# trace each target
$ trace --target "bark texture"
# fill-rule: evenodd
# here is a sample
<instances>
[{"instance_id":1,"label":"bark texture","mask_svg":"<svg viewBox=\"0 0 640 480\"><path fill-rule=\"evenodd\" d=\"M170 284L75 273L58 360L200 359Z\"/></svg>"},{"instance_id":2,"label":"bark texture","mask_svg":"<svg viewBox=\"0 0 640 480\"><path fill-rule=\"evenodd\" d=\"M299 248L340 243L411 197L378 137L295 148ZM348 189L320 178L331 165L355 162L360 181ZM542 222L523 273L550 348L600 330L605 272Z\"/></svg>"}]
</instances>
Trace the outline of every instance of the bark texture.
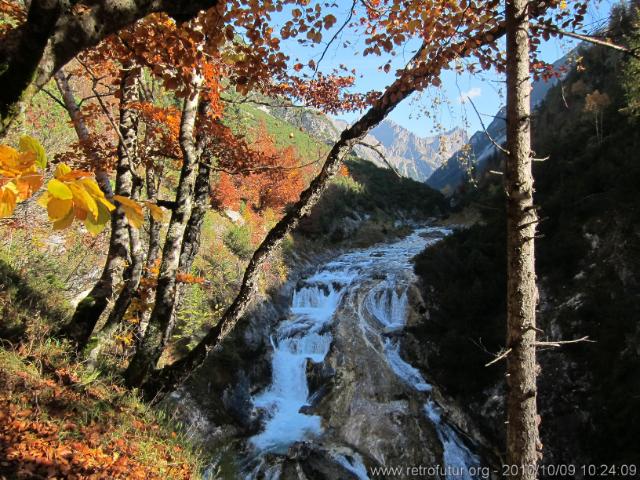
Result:
<instances>
[{"instance_id":1,"label":"bark texture","mask_svg":"<svg viewBox=\"0 0 640 480\"><path fill-rule=\"evenodd\" d=\"M149 222L149 230L147 252L144 269L144 275L149 277L152 270L155 266L160 254L160 237L161 223L157 221L150 215ZM158 204L158 191L161 184L162 176L162 169L158 170L155 165L148 165L146 171L146 188L148 200ZM138 342L144 337L151 313L148 309L145 309L139 320L136 336ZM139 290L138 294L149 297L152 293L150 286L146 286L143 291Z\"/></svg>"},{"instance_id":2,"label":"bark texture","mask_svg":"<svg viewBox=\"0 0 640 480\"><path fill-rule=\"evenodd\" d=\"M536 401L537 390L536 385L537 368L535 355L537 290L535 271L534 242L537 219L533 198L533 186L530 125L530 91L528 18L527 14L528 2L524 0L506 0L507 53L507 156L505 177L507 206L507 348L511 350L507 358L507 465L514 469L510 478L521 479L536 479L536 466L538 459L538 421Z\"/></svg>"},{"instance_id":3,"label":"bark texture","mask_svg":"<svg viewBox=\"0 0 640 480\"><path fill-rule=\"evenodd\" d=\"M94 46L107 36L154 12L164 12L183 22L193 17L201 10L218 6L220 0L99 0L87 3L82 11L73 9L67 0L31 0L26 23L13 30L0 46L0 135L4 134L19 112L21 102L28 101L30 96L46 84L57 71L84 49Z\"/></svg>"},{"instance_id":4,"label":"bark texture","mask_svg":"<svg viewBox=\"0 0 640 480\"><path fill-rule=\"evenodd\" d=\"M147 255L145 263L145 268L148 272L152 268L159 257L160 249L160 235L161 223L157 221L150 215L149 223L150 221ZM154 165L149 165L146 170L146 189L148 201L157 202L159 185L161 178L161 174L158 173Z\"/></svg>"},{"instance_id":5,"label":"bark texture","mask_svg":"<svg viewBox=\"0 0 640 480\"><path fill-rule=\"evenodd\" d=\"M199 94L203 78L197 75L194 81L194 93L186 99L183 108L180 132L180 141L183 157L183 164L176 195L176 205L172 212L165 241L157 284L155 302L144 336L125 373L125 380L130 387L140 386L148 375L155 367L170 336L173 325L173 310L176 292L176 276L178 272L185 230L193 209L193 196L198 169L199 152L197 150L194 131L198 112Z\"/></svg>"},{"instance_id":6,"label":"bark texture","mask_svg":"<svg viewBox=\"0 0 640 480\"><path fill-rule=\"evenodd\" d=\"M122 210L119 206L112 214L111 221L111 233L107 258L101 276L89 294L78 305L70 322L63 330L62 334L73 342L79 351L85 347L100 317L107 307L114 293L114 289L121 277L126 264L130 262L129 245L130 241L128 223ZM138 100L138 83L140 72L139 68L132 68L130 64L123 69L121 83L121 101L119 126L121 137L118 147L118 162L116 170L116 183L115 190L118 195L131 197L133 185L132 178L132 165L136 163L135 157L137 153L138 113L137 109L128 109L127 105Z\"/></svg>"},{"instance_id":7,"label":"bark texture","mask_svg":"<svg viewBox=\"0 0 640 480\"><path fill-rule=\"evenodd\" d=\"M185 230L179 263L179 272L189 273L193 265L194 260L200 249L202 225L210 202L210 178L211 168L208 164L201 162L198 168L198 174L195 185L193 209ZM186 288L186 284L182 283L178 283L176 289L176 293L172 310L171 331L177 319L177 315L182 305ZM169 337L172 332L166 332Z\"/></svg>"}]
</instances>

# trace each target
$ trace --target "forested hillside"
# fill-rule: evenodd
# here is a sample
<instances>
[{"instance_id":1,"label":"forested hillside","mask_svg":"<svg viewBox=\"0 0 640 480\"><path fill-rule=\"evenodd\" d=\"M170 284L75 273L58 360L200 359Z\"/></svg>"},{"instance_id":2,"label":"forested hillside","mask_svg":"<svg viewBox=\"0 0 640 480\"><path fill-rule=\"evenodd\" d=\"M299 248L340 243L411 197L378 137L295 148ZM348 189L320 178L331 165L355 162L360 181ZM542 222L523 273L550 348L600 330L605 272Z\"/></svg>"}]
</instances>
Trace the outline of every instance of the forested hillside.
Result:
<instances>
[{"instance_id":1,"label":"forested hillside","mask_svg":"<svg viewBox=\"0 0 640 480\"><path fill-rule=\"evenodd\" d=\"M534 163L535 199L540 219L536 264L540 294L538 310L541 341L552 344L540 349L539 397L544 461L548 464L592 462L604 464L622 464L637 461L637 450L632 445L640 433L636 412L640 406L640 383L636 374L640 366L638 288L640 280L638 185L640 181L638 120L633 105L637 105L637 60L603 47L584 46L579 49L580 62L550 93L534 113L533 148L541 161ZM504 390L504 363L485 366L504 350L505 302L504 298L506 258L501 232L506 231L500 175L485 173L478 188L469 187L460 202L483 213L481 223L456 233L417 258L415 268L422 280L429 316L413 333L419 342L428 342L429 348L413 347L413 354L424 362L447 391L461 399L472 399L472 410L494 439L502 438L499 406ZM634 38L631 9L612 25L613 31ZM552 342L587 337L591 341L553 347ZM489 168L501 172L504 162L495 154Z\"/></svg>"}]
</instances>

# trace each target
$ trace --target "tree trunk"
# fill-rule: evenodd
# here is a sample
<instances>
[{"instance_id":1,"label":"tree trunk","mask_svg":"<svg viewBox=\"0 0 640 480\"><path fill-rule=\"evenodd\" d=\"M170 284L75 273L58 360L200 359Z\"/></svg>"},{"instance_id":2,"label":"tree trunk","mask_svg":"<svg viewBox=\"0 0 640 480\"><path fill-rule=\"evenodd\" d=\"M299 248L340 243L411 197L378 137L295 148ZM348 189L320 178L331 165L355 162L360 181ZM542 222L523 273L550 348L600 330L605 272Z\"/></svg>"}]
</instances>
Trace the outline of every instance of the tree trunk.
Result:
<instances>
[{"instance_id":1,"label":"tree trunk","mask_svg":"<svg viewBox=\"0 0 640 480\"><path fill-rule=\"evenodd\" d=\"M194 130L198 109L199 95L203 77L196 75L193 83L194 91L184 102L180 133L180 141L183 157L183 164L176 196L176 203L172 213L165 241L156 291L155 303L143 338L125 373L126 384L132 387L141 385L150 371L154 369L166 344L171 329L172 315L176 291L176 276L178 271L184 233L192 211L193 196L199 157L195 143Z\"/></svg>"},{"instance_id":2,"label":"tree trunk","mask_svg":"<svg viewBox=\"0 0 640 480\"><path fill-rule=\"evenodd\" d=\"M157 221L150 215L149 222L149 232L147 254L145 264L144 275L149 277L159 257L160 249L160 239L161 223ZM162 175L162 170L158 171L154 165L148 165L146 172L146 181L147 197L149 201L157 202L158 198L158 191L161 183ZM149 320L151 311L144 309L137 328L136 337L139 343L144 336ZM148 285L141 291L139 291L139 295L146 298L152 294L152 290Z\"/></svg>"},{"instance_id":3,"label":"tree trunk","mask_svg":"<svg viewBox=\"0 0 640 480\"><path fill-rule=\"evenodd\" d=\"M511 350L507 358L507 465L515 470L508 477L516 479L536 479L536 467L538 459L538 421L536 401L537 390L536 385L537 368L535 354L537 293L534 256L534 242L537 219L533 198L533 186L530 129L530 94L529 49L527 0L506 0L507 56L507 156L505 177L507 222L507 348Z\"/></svg>"},{"instance_id":4,"label":"tree trunk","mask_svg":"<svg viewBox=\"0 0 640 480\"><path fill-rule=\"evenodd\" d=\"M91 340L91 350L87 355L89 363L94 367L106 343L123 323L124 318L138 289L143 272L144 260L144 252L140 237L139 229L127 225L129 236L130 261L123 274L123 285L105 323L97 334L94 335ZM134 175L131 198L135 200L139 199L143 184L140 178Z\"/></svg>"},{"instance_id":5,"label":"tree trunk","mask_svg":"<svg viewBox=\"0 0 640 480\"><path fill-rule=\"evenodd\" d=\"M54 76L58 89L62 96L64 104L69 115L79 140L82 145L88 145L90 141L90 134L76 101L74 93L63 70L59 70ZM108 174L102 167L102 161L96 154L95 150L88 148L83 148L84 153L92 160L94 168L96 180L102 190L107 198L111 198L113 195Z\"/></svg>"},{"instance_id":6,"label":"tree trunk","mask_svg":"<svg viewBox=\"0 0 640 480\"><path fill-rule=\"evenodd\" d=\"M193 209L185 230L179 264L179 272L189 273L200 248L202 225L210 203L210 177L211 167L203 161L199 166L198 176L195 183L194 202ZM169 338L174 328L178 313L182 305L186 288L185 283L177 283L176 292L174 303L172 310L172 318L167 337Z\"/></svg>"},{"instance_id":7,"label":"tree trunk","mask_svg":"<svg viewBox=\"0 0 640 480\"><path fill-rule=\"evenodd\" d=\"M84 349L100 317L105 310L114 292L114 288L121 276L126 264L129 260L129 240L128 223L122 209L118 207L112 214L111 223L111 233L107 258L101 276L87 297L79 303L69 324L63 328L62 335L70 339L75 345L78 351ZM121 101L119 126L121 137L118 147L118 164L116 170L116 193L123 196L130 197L132 193L132 172L131 165L135 164L138 118L138 110L126 107L129 103L138 101L138 83L140 71L138 67L125 66L122 73L121 86Z\"/></svg>"},{"instance_id":8,"label":"tree trunk","mask_svg":"<svg viewBox=\"0 0 640 480\"><path fill-rule=\"evenodd\" d=\"M145 264L145 268L148 272L154 265L159 257L160 249L160 237L161 223L157 221L150 215L149 239L148 242L147 256ZM148 200L152 202L156 202L158 198L159 183L161 178L161 172L159 175L154 165L152 165L147 167L146 174L146 187ZM158 185L155 184L158 180Z\"/></svg>"}]
</instances>

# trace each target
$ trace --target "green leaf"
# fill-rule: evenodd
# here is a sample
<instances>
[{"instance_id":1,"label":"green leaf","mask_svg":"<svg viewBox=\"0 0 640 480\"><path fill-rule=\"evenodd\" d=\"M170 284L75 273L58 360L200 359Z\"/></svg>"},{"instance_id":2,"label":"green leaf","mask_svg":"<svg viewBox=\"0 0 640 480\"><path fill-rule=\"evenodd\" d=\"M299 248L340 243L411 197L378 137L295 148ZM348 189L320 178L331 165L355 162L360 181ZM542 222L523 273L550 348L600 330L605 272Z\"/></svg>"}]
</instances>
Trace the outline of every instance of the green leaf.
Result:
<instances>
[{"instance_id":1,"label":"green leaf","mask_svg":"<svg viewBox=\"0 0 640 480\"><path fill-rule=\"evenodd\" d=\"M30 136L21 136L19 143L19 147L22 152L33 152L36 157L36 165L40 168L44 170L46 168L47 162L46 152L38 140Z\"/></svg>"}]
</instances>

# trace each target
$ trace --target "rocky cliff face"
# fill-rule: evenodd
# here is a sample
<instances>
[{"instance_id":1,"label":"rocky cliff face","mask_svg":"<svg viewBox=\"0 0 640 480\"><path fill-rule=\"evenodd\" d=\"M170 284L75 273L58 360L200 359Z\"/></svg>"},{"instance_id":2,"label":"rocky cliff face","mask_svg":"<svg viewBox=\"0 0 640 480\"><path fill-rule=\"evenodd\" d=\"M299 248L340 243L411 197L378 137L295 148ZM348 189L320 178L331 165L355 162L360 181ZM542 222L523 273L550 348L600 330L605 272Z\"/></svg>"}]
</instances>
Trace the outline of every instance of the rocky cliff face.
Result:
<instances>
[{"instance_id":1,"label":"rocky cliff face","mask_svg":"<svg viewBox=\"0 0 640 480\"><path fill-rule=\"evenodd\" d=\"M405 176L421 181L426 181L437 168L443 163L455 152L462 148L468 139L466 132L460 128L456 128L436 136L419 137L391 120L385 120L371 131L371 136L378 140L384 147L390 162L398 172Z\"/></svg>"},{"instance_id":2,"label":"rocky cliff face","mask_svg":"<svg viewBox=\"0 0 640 480\"><path fill-rule=\"evenodd\" d=\"M447 159L464 145L468 139L466 133L463 129L454 129L436 136L420 137L392 121L387 119L375 128L365 138L363 142L378 147L384 154L389 163L399 174L417 181L423 182ZM275 107L264 107L266 111L308 132L313 136L327 142L332 142L338 139L341 131L349 125L344 121L333 119L317 111L306 109ZM354 147L354 153L361 158L368 160L381 167L388 168L387 164L374 150L361 145Z\"/></svg>"}]
</instances>

